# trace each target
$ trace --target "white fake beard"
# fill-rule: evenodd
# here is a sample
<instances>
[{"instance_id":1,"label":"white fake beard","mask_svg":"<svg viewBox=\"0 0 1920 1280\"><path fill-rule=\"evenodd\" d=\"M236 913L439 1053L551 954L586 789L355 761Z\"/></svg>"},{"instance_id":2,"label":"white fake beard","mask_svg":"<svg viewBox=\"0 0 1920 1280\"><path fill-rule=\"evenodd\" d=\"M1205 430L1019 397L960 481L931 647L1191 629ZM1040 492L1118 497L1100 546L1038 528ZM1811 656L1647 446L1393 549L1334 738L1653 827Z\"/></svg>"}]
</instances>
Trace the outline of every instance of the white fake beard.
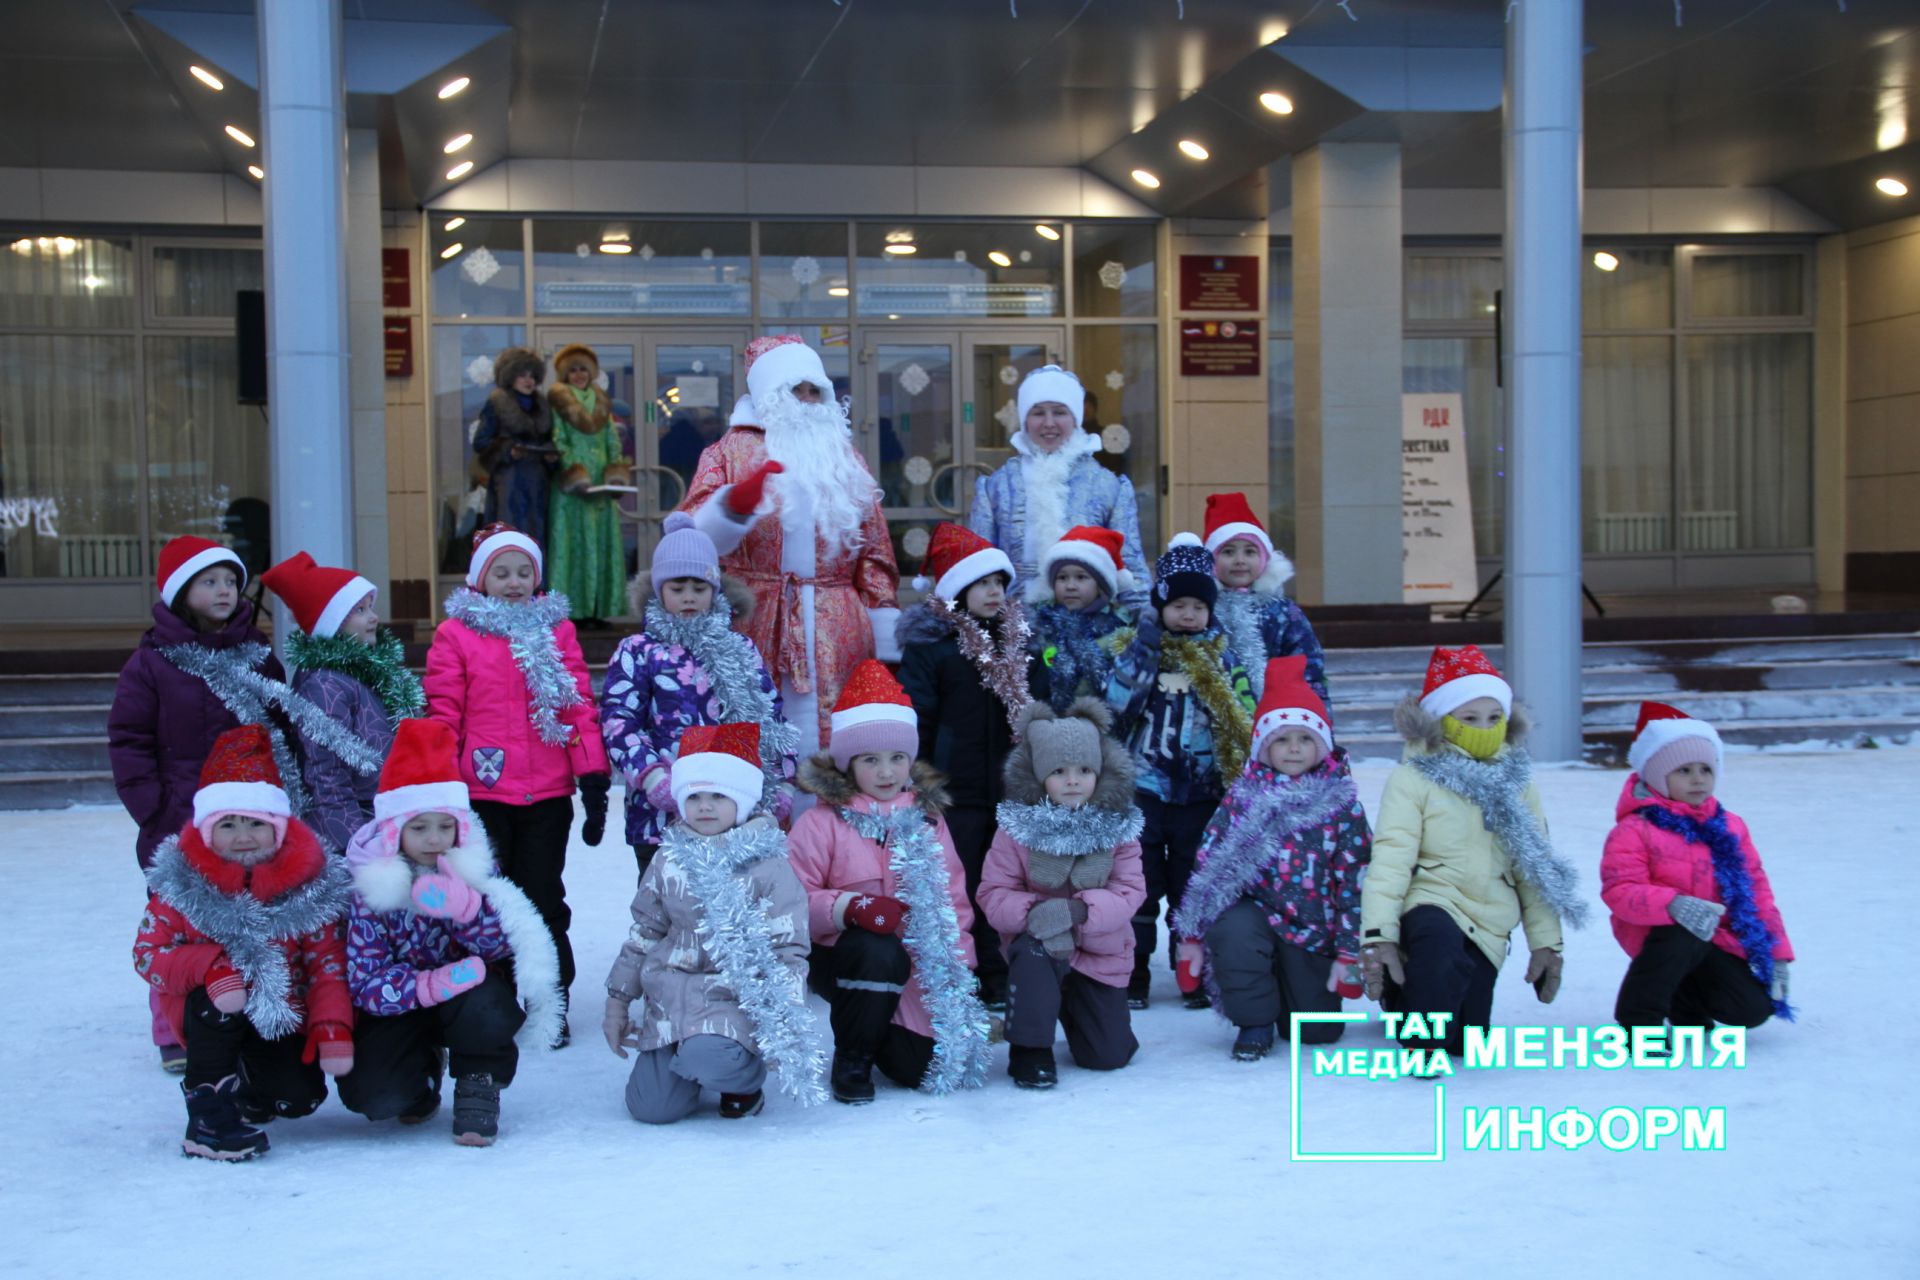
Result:
<instances>
[{"instance_id":1,"label":"white fake beard","mask_svg":"<svg viewBox=\"0 0 1920 1280\"><path fill-rule=\"evenodd\" d=\"M854 448L847 411L839 402L804 404L783 389L755 402L770 458L783 464L785 471L771 479L772 492L782 497L789 493L803 494L811 506L817 534L829 550L842 555L852 555L864 546L863 523L871 504L878 499L879 490Z\"/></svg>"}]
</instances>

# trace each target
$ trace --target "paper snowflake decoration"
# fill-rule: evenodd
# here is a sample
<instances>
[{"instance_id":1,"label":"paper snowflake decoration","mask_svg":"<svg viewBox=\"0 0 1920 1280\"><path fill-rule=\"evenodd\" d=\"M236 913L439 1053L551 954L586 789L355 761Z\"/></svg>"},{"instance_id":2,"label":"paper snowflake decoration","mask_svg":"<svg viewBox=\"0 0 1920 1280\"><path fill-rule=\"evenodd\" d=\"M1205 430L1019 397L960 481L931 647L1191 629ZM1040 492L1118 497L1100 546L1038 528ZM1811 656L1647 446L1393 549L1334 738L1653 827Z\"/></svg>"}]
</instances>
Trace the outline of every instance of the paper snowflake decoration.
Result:
<instances>
[{"instance_id":1,"label":"paper snowflake decoration","mask_svg":"<svg viewBox=\"0 0 1920 1280\"><path fill-rule=\"evenodd\" d=\"M931 461L923 456L915 456L906 460L903 467L903 473L908 482L915 485L925 485L931 480L933 472Z\"/></svg>"},{"instance_id":2,"label":"paper snowflake decoration","mask_svg":"<svg viewBox=\"0 0 1920 1280\"><path fill-rule=\"evenodd\" d=\"M1001 424L1006 433L1010 436L1014 433L1018 426L1018 412L1016 402L1009 400L1001 405L994 415L995 419Z\"/></svg>"},{"instance_id":3,"label":"paper snowflake decoration","mask_svg":"<svg viewBox=\"0 0 1920 1280\"><path fill-rule=\"evenodd\" d=\"M637 255L643 260L649 261L656 256L656 252L650 244L643 244L637 251Z\"/></svg>"},{"instance_id":4,"label":"paper snowflake decoration","mask_svg":"<svg viewBox=\"0 0 1920 1280\"><path fill-rule=\"evenodd\" d=\"M610 381L609 376L604 369L595 376L593 381L594 385L601 391L606 391L610 385Z\"/></svg>"},{"instance_id":5,"label":"paper snowflake decoration","mask_svg":"<svg viewBox=\"0 0 1920 1280\"><path fill-rule=\"evenodd\" d=\"M909 558L919 559L924 557L930 543L930 534L925 528L915 527L907 530L902 536L902 548Z\"/></svg>"},{"instance_id":6,"label":"paper snowflake decoration","mask_svg":"<svg viewBox=\"0 0 1920 1280\"><path fill-rule=\"evenodd\" d=\"M811 256L800 256L793 260L790 269L793 280L802 287L810 286L820 278L821 272L819 261Z\"/></svg>"},{"instance_id":7,"label":"paper snowflake decoration","mask_svg":"<svg viewBox=\"0 0 1920 1280\"><path fill-rule=\"evenodd\" d=\"M925 369L918 363L912 363L902 370L897 379L898 385L912 397L918 397L931 383L932 379Z\"/></svg>"},{"instance_id":8,"label":"paper snowflake decoration","mask_svg":"<svg viewBox=\"0 0 1920 1280\"><path fill-rule=\"evenodd\" d=\"M700 256L702 260L711 261L715 255L713 250L709 247L703 247L700 251Z\"/></svg>"},{"instance_id":9,"label":"paper snowflake decoration","mask_svg":"<svg viewBox=\"0 0 1920 1280\"><path fill-rule=\"evenodd\" d=\"M471 383L477 386L485 386L493 381L493 361L485 356L475 356L465 367L466 376Z\"/></svg>"},{"instance_id":10,"label":"paper snowflake decoration","mask_svg":"<svg viewBox=\"0 0 1920 1280\"><path fill-rule=\"evenodd\" d=\"M461 266L461 273L477 285L483 285L500 272L501 268L496 258L485 245L477 248L463 259Z\"/></svg>"},{"instance_id":11,"label":"paper snowflake decoration","mask_svg":"<svg viewBox=\"0 0 1920 1280\"><path fill-rule=\"evenodd\" d=\"M695 374L704 374L706 367L704 360L697 359L691 362L690 369Z\"/></svg>"},{"instance_id":12,"label":"paper snowflake decoration","mask_svg":"<svg viewBox=\"0 0 1920 1280\"><path fill-rule=\"evenodd\" d=\"M1107 373L1104 378L1105 385L1111 390L1118 391L1125 386L1125 376L1120 370L1112 370Z\"/></svg>"},{"instance_id":13,"label":"paper snowflake decoration","mask_svg":"<svg viewBox=\"0 0 1920 1280\"><path fill-rule=\"evenodd\" d=\"M1106 452L1117 455L1125 452L1131 444L1130 430L1124 425L1117 422L1104 428L1101 433L1102 445Z\"/></svg>"},{"instance_id":14,"label":"paper snowflake decoration","mask_svg":"<svg viewBox=\"0 0 1920 1280\"><path fill-rule=\"evenodd\" d=\"M1111 290L1120 290L1126 281L1128 273L1125 265L1117 261L1109 260L1102 265L1098 273L1098 279L1103 286Z\"/></svg>"},{"instance_id":15,"label":"paper snowflake decoration","mask_svg":"<svg viewBox=\"0 0 1920 1280\"><path fill-rule=\"evenodd\" d=\"M998 375L1001 382L1009 386L1015 385L1019 380L1020 376L1019 371L1014 365L1008 364L1001 367Z\"/></svg>"},{"instance_id":16,"label":"paper snowflake decoration","mask_svg":"<svg viewBox=\"0 0 1920 1280\"><path fill-rule=\"evenodd\" d=\"M583 242L576 245L575 253L577 257L584 260L590 257L591 250L588 244Z\"/></svg>"},{"instance_id":17,"label":"paper snowflake decoration","mask_svg":"<svg viewBox=\"0 0 1920 1280\"><path fill-rule=\"evenodd\" d=\"M1032 262L1032 251L1022 249L1019 254L1019 259L1023 264Z\"/></svg>"},{"instance_id":18,"label":"paper snowflake decoration","mask_svg":"<svg viewBox=\"0 0 1920 1280\"><path fill-rule=\"evenodd\" d=\"M955 262L963 263L967 261L967 252L963 250L955 250L952 255Z\"/></svg>"}]
</instances>

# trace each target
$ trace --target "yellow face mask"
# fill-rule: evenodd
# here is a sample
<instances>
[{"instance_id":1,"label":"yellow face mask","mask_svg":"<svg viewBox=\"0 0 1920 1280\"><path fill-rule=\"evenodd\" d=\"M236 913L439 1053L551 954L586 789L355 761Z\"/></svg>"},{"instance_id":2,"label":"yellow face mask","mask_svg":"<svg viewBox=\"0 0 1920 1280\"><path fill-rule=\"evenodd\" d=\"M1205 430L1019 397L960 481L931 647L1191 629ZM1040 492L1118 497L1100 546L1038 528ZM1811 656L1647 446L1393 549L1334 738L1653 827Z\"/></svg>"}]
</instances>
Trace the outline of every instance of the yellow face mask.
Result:
<instances>
[{"instance_id":1,"label":"yellow face mask","mask_svg":"<svg viewBox=\"0 0 1920 1280\"><path fill-rule=\"evenodd\" d=\"M1488 760L1498 753L1506 738L1508 722L1504 717L1495 725L1488 727L1469 727L1448 714L1442 721L1443 733L1446 740L1455 745L1477 760Z\"/></svg>"}]
</instances>

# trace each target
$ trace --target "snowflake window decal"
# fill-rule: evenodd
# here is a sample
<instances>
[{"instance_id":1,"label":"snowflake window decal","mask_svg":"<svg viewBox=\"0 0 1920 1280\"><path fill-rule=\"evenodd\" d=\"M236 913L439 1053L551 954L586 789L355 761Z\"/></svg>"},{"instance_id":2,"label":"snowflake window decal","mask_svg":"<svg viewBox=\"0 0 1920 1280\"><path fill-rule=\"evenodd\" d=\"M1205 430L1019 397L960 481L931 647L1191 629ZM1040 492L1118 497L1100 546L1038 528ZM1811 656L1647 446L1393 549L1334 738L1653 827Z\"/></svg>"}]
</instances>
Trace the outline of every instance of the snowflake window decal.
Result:
<instances>
[{"instance_id":1,"label":"snowflake window decal","mask_svg":"<svg viewBox=\"0 0 1920 1280\"><path fill-rule=\"evenodd\" d=\"M902 548L908 556L917 559L924 556L930 543L930 534L924 527L915 527L906 530L902 536Z\"/></svg>"},{"instance_id":2,"label":"snowflake window decal","mask_svg":"<svg viewBox=\"0 0 1920 1280\"><path fill-rule=\"evenodd\" d=\"M819 280L821 273L820 264L816 258L802 255L792 261L790 268L792 279L802 287L810 286Z\"/></svg>"},{"instance_id":3,"label":"snowflake window decal","mask_svg":"<svg viewBox=\"0 0 1920 1280\"><path fill-rule=\"evenodd\" d=\"M1104 376L1104 383L1110 390L1117 391L1121 390L1125 385L1126 380L1124 374L1118 370L1111 370Z\"/></svg>"},{"instance_id":4,"label":"snowflake window decal","mask_svg":"<svg viewBox=\"0 0 1920 1280\"><path fill-rule=\"evenodd\" d=\"M994 415L995 419L1001 424L1006 433L1010 436L1014 433L1018 426L1018 412L1016 402L1009 400L1001 405Z\"/></svg>"},{"instance_id":5,"label":"snowflake window decal","mask_svg":"<svg viewBox=\"0 0 1920 1280\"><path fill-rule=\"evenodd\" d=\"M467 378L474 386L485 386L493 381L493 361L485 356L475 356L465 367Z\"/></svg>"},{"instance_id":6,"label":"snowflake window decal","mask_svg":"<svg viewBox=\"0 0 1920 1280\"><path fill-rule=\"evenodd\" d=\"M1001 367L998 376L1002 384L1010 386L1014 385L1020 380L1020 373L1016 366L1008 364Z\"/></svg>"},{"instance_id":7,"label":"snowflake window decal","mask_svg":"<svg viewBox=\"0 0 1920 1280\"><path fill-rule=\"evenodd\" d=\"M911 397L918 397L932 382L931 376L918 362L907 365L899 374L897 378L898 385Z\"/></svg>"},{"instance_id":8,"label":"snowflake window decal","mask_svg":"<svg viewBox=\"0 0 1920 1280\"><path fill-rule=\"evenodd\" d=\"M472 251L461 263L461 273L477 285L484 285L500 272L501 268L496 258L484 244Z\"/></svg>"},{"instance_id":9,"label":"snowflake window decal","mask_svg":"<svg viewBox=\"0 0 1920 1280\"><path fill-rule=\"evenodd\" d=\"M1125 284L1128 274L1127 268L1121 262L1110 260L1102 264L1098 274L1098 279L1105 288L1117 291Z\"/></svg>"},{"instance_id":10,"label":"snowflake window decal","mask_svg":"<svg viewBox=\"0 0 1920 1280\"><path fill-rule=\"evenodd\" d=\"M656 252L650 244L643 244L637 251L637 255L643 260L649 261L656 256Z\"/></svg>"},{"instance_id":11,"label":"snowflake window decal","mask_svg":"<svg viewBox=\"0 0 1920 1280\"><path fill-rule=\"evenodd\" d=\"M1117 455L1125 452L1131 444L1130 430L1123 424L1113 423L1104 428L1101 433L1102 446L1106 452Z\"/></svg>"},{"instance_id":12,"label":"snowflake window decal","mask_svg":"<svg viewBox=\"0 0 1920 1280\"><path fill-rule=\"evenodd\" d=\"M933 472L932 463L927 457L917 455L906 460L903 467L903 474L909 483L915 485L925 485L931 480Z\"/></svg>"}]
</instances>

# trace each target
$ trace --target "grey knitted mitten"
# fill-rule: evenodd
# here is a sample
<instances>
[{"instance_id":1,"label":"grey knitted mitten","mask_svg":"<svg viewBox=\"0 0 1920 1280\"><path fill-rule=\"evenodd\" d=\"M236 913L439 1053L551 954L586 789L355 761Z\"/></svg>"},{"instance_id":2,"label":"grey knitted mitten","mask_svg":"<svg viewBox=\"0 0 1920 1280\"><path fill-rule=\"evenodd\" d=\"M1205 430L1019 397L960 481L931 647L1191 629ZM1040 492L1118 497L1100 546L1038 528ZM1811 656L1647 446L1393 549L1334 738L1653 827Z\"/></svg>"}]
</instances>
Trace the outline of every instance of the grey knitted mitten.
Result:
<instances>
[{"instance_id":1,"label":"grey knitted mitten","mask_svg":"<svg viewBox=\"0 0 1920 1280\"><path fill-rule=\"evenodd\" d=\"M1676 897L1669 903L1668 912L1675 922L1702 941L1710 941L1717 929L1726 909L1724 905L1683 894Z\"/></svg>"},{"instance_id":2,"label":"grey knitted mitten","mask_svg":"<svg viewBox=\"0 0 1920 1280\"><path fill-rule=\"evenodd\" d=\"M1027 923L1027 931L1040 941L1052 958L1061 960L1070 957L1075 949L1071 903L1069 899L1060 898L1040 901L1030 911Z\"/></svg>"}]
</instances>

